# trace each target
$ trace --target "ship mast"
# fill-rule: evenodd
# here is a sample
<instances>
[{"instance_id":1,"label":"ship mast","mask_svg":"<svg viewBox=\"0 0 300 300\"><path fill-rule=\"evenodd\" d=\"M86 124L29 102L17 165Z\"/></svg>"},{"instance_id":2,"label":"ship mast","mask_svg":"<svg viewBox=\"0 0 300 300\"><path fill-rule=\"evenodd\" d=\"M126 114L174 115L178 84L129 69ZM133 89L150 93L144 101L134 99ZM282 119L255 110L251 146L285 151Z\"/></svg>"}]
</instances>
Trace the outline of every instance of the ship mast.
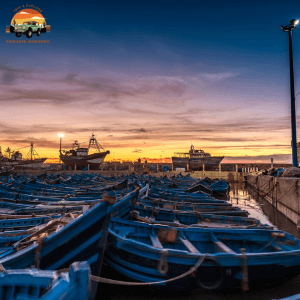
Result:
<instances>
[{"instance_id":1,"label":"ship mast","mask_svg":"<svg viewBox=\"0 0 300 300\"><path fill-rule=\"evenodd\" d=\"M33 160L33 157L36 156L39 158L40 158L37 152L33 147L34 143L32 142L31 141L30 148L30 149L27 155L28 158L30 152L30 159Z\"/></svg>"},{"instance_id":2,"label":"ship mast","mask_svg":"<svg viewBox=\"0 0 300 300\"><path fill-rule=\"evenodd\" d=\"M103 147L98 143L93 133L92 136L89 141L88 152L91 146L92 147L98 150L99 154L100 152L100 148L105 151Z\"/></svg>"},{"instance_id":3,"label":"ship mast","mask_svg":"<svg viewBox=\"0 0 300 300\"><path fill-rule=\"evenodd\" d=\"M31 150L30 148L31 155L31 159L32 161L33 149L33 143L31 141Z\"/></svg>"}]
</instances>

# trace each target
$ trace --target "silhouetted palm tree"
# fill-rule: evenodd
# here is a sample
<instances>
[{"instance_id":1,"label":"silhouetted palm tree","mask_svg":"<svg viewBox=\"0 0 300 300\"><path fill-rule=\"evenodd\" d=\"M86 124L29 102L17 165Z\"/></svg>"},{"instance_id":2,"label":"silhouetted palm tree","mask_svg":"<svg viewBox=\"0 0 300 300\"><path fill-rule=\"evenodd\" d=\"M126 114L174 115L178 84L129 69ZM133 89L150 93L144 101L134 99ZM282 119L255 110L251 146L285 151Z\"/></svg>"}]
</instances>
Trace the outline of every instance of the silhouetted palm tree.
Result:
<instances>
[{"instance_id":1,"label":"silhouetted palm tree","mask_svg":"<svg viewBox=\"0 0 300 300\"><path fill-rule=\"evenodd\" d=\"M11 157L11 153L12 153L11 149L8 147L5 151L7 154L8 152L9 158Z\"/></svg>"}]
</instances>

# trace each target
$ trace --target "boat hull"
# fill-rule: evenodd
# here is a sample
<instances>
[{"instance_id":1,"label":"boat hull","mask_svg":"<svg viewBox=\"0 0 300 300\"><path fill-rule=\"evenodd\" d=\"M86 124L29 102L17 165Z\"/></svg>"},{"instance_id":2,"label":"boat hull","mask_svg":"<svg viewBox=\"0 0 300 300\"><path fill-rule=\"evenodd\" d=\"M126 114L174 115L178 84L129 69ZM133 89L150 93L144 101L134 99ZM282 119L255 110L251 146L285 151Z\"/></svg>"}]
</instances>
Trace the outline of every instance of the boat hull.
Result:
<instances>
[{"instance_id":1,"label":"boat hull","mask_svg":"<svg viewBox=\"0 0 300 300\"><path fill-rule=\"evenodd\" d=\"M109 151L105 151L107 152L96 153L82 157L80 156L75 156L61 155L60 157L61 161L65 164L67 169L82 169L86 167L88 167L91 169L99 169L100 166L103 162L107 154L109 154Z\"/></svg>"},{"instance_id":2,"label":"boat hull","mask_svg":"<svg viewBox=\"0 0 300 300\"><path fill-rule=\"evenodd\" d=\"M25 160L16 161L12 160L3 161L2 160L1 165L6 166L17 168L40 168L43 163L44 163L47 158L41 158L43 159Z\"/></svg>"},{"instance_id":3,"label":"boat hull","mask_svg":"<svg viewBox=\"0 0 300 300\"><path fill-rule=\"evenodd\" d=\"M193 170L193 169L197 170L203 168L203 163L205 166L206 170L213 168L218 166L221 161L223 160L224 156L220 156L222 157L201 157L197 158L179 157L172 157L173 168L177 168L175 167L186 168L189 164L189 168Z\"/></svg>"}]
</instances>

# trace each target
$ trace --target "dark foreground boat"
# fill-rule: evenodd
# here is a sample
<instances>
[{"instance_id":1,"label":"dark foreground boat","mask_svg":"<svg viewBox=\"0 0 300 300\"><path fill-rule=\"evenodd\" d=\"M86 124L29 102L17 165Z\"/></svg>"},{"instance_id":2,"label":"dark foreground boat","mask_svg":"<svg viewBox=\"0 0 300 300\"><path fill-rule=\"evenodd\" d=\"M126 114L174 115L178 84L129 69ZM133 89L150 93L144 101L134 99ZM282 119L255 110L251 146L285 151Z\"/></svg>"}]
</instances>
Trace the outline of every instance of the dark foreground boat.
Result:
<instances>
[{"instance_id":1,"label":"dark foreground boat","mask_svg":"<svg viewBox=\"0 0 300 300\"><path fill-rule=\"evenodd\" d=\"M24 300L85 300L89 299L90 285L90 270L89 265L85 262L76 262L71 265L69 273L58 273L54 271L44 271L36 269L14 270L8 270L0 273L0 300L13 300L17 299Z\"/></svg>"},{"instance_id":2,"label":"dark foreground boat","mask_svg":"<svg viewBox=\"0 0 300 300\"><path fill-rule=\"evenodd\" d=\"M89 145L88 148L81 148L77 141L73 144L73 149L68 151L60 150L60 157L61 161L65 164L67 169L75 169L79 170L85 168L94 169L98 169L104 160L106 155L110 154L110 151L105 151L101 152L100 147L104 150L101 146L97 141L93 134L89 141ZM91 147L95 148L97 152L93 154L88 154Z\"/></svg>"},{"instance_id":3,"label":"dark foreground boat","mask_svg":"<svg viewBox=\"0 0 300 300\"><path fill-rule=\"evenodd\" d=\"M68 268L74 261L87 261L90 265L92 275L98 276L100 273L107 234L112 208L112 204L105 202L101 202L82 215L74 219L66 217L54 220L38 231L30 235L13 245L0 249L0 263L7 269L18 269L29 268L34 266L43 270L58 270L64 268ZM96 285L93 285L93 291L96 292ZM68 219L71 219L67 225Z\"/></svg>"},{"instance_id":4,"label":"dark foreground boat","mask_svg":"<svg viewBox=\"0 0 300 300\"><path fill-rule=\"evenodd\" d=\"M108 245L105 256L105 262L111 267L134 281L147 282L165 281L181 275L189 271L192 267L196 266L196 270L193 275L185 276L175 281L163 282L156 286L167 289L176 290L182 289L189 290L199 288L210 289L225 288L258 284L275 283L278 279L281 283L284 278L292 278L300 273L300 241L289 234L278 230L254 229L221 229L175 228L167 226L154 225L112 218L108 238Z\"/></svg>"}]
</instances>

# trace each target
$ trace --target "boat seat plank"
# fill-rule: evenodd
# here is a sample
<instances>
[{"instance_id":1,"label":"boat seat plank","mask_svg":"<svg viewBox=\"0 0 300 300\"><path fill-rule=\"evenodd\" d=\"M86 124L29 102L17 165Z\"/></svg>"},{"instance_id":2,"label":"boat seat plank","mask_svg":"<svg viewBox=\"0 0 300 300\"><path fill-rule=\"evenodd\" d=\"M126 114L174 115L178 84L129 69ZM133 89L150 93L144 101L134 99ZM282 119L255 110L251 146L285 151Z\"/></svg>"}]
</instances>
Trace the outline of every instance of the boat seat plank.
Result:
<instances>
[{"instance_id":1,"label":"boat seat plank","mask_svg":"<svg viewBox=\"0 0 300 300\"><path fill-rule=\"evenodd\" d=\"M159 240L156 234L151 233L150 236L151 241L154 247L158 248L163 249L163 246Z\"/></svg>"},{"instance_id":2,"label":"boat seat plank","mask_svg":"<svg viewBox=\"0 0 300 300\"><path fill-rule=\"evenodd\" d=\"M223 252L229 253L232 254L238 254L222 242L218 240L215 240L213 241L216 247Z\"/></svg>"},{"instance_id":3,"label":"boat seat plank","mask_svg":"<svg viewBox=\"0 0 300 300\"><path fill-rule=\"evenodd\" d=\"M197 253L200 254L200 253L197 249L190 241L185 238L180 237L180 241L186 246L189 251L189 252L193 253Z\"/></svg>"}]
</instances>

